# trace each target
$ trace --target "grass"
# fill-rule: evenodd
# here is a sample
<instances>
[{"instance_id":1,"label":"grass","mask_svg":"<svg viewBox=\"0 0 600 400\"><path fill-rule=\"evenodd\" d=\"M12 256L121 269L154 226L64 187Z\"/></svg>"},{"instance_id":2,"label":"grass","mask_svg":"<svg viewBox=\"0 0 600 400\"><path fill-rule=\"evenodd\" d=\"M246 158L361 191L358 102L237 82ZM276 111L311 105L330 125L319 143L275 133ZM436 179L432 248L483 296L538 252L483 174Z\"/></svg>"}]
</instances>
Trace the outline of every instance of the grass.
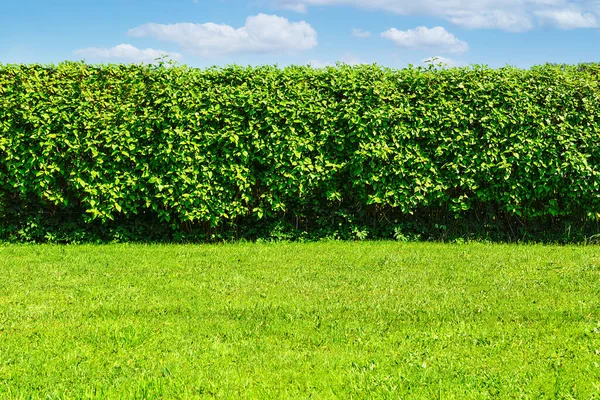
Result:
<instances>
[{"instance_id":1,"label":"grass","mask_svg":"<svg viewBox=\"0 0 600 400\"><path fill-rule=\"evenodd\" d=\"M344 243L302 243L181 246L158 245L55 246L51 245L0 245L0 398L144 398L429 398L565 398L600 399L600 248L471 244L460 245L386 242Z\"/></svg>"}]
</instances>

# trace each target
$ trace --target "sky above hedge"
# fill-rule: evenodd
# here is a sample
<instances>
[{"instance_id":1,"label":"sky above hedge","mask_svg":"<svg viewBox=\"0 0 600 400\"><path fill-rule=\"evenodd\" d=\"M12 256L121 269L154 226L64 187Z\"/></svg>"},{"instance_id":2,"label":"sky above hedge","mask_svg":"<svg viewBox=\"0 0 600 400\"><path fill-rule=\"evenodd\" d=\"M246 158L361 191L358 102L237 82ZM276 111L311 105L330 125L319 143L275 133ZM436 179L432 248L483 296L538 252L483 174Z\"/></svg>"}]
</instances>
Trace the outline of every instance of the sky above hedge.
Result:
<instances>
[{"instance_id":1,"label":"sky above hedge","mask_svg":"<svg viewBox=\"0 0 600 400\"><path fill-rule=\"evenodd\" d=\"M276 64L283 66L293 64L323 66L341 63L375 63L394 68L423 64L433 56L451 66L485 64L494 67L509 65L524 67L546 63L572 63L600 61L600 0L231 0L106 0L102 1L60 0L21 0L4 4L0 19L0 63L55 63L65 60L84 60L89 63L130 62L151 62L163 55L187 65L198 67L233 64L247 65Z\"/></svg>"}]
</instances>

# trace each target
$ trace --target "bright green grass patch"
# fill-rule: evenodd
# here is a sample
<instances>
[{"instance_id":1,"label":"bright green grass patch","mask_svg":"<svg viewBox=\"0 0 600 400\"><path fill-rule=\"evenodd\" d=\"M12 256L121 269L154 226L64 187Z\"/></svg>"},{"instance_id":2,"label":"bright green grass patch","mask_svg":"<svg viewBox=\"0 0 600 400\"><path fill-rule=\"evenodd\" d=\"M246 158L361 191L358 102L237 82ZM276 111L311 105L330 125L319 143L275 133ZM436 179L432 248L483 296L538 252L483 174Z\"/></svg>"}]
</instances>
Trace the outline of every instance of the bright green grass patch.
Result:
<instances>
[{"instance_id":1,"label":"bright green grass patch","mask_svg":"<svg viewBox=\"0 0 600 400\"><path fill-rule=\"evenodd\" d=\"M600 248L594 247L414 244L375 242L371 243L254 244L181 246L118 245L102 246L0 245L0 398L346 398L600 398Z\"/></svg>"}]
</instances>

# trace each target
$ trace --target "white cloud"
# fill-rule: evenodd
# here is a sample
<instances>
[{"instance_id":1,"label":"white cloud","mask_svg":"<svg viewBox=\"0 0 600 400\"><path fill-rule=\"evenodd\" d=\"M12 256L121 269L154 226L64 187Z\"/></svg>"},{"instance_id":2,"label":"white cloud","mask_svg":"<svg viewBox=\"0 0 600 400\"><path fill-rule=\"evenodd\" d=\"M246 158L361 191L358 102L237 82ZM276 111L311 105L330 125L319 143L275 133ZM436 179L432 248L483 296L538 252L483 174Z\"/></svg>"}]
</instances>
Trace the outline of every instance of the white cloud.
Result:
<instances>
[{"instance_id":1,"label":"white cloud","mask_svg":"<svg viewBox=\"0 0 600 400\"><path fill-rule=\"evenodd\" d=\"M414 29L403 31L392 28L382 33L381 36L391 40L399 47L411 49L436 49L441 52L454 53L463 53L468 51L469 47L467 43L459 39L442 27L438 26L431 28L421 26Z\"/></svg>"},{"instance_id":2,"label":"white cloud","mask_svg":"<svg viewBox=\"0 0 600 400\"><path fill-rule=\"evenodd\" d=\"M353 30L352 28L352 36L362 38L366 38L372 36L371 32L358 28L354 28Z\"/></svg>"},{"instance_id":3,"label":"white cloud","mask_svg":"<svg viewBox=\"0 0 600 400\"><path fill-rule=\"evenodd\" d=\"M312 60L308 61L308 63L311 67L316 68L324 68L330 66L334 66L334 64L320 60Z\"/></svg>"},{"instance_id":4,"label":"white cloud","mask_svg":"<svg viewBox=\"0 0 600 400\"><path fill-rule=\"evenodd\" d=\"M307 5L300 1L288 0L279 0L278 3L279 7L285 9L300 13L307 13Z\"/></svg>"},{"instance_id":5,"label":"white cloud","mask_svg":"<svg viewBox=\"0 0 600 400\"><path fill-rule=\"evenodd\" d=\"M291 22L285 18L273 15L258 14L247 18L244 26L237 29L228 25L211 23L198 24L190 23L163 24L149 23L129 30L129 35L136 37L153 37L161 40L179 44L185 50L205 56L221 55L231 53L253 52L258 53L272 53L291 52L311 49L317 45L317 34L310 24L303 21L299 22Z\"/></svg>"},{"instance_id":6,"label":"white cloud","mask_svg":"<svg viewBox=\"0 0 600 400\"><path fill-rule=\"evenodd\" d=\"M544 23L552 25L562 29L593 28L600 26L598 18L593 13L585 13L572 9L560 9L556 10L547 10L539 11L535 13L540 19Z\"/></svg>"},{"instance_id":7,"label":"white cloud","mask_svg":"<svg viewBox=\"0 0 600 400\"><path fill-rule=\"evenodd\" d=\"M348 5L370 10L381 10L403 15L426 16L440 18L462 27L476 29L497 29L515 32L521 32L533 29L540 18L559 27L569 28L588 27L597 22L600 15L600 1L596 0L417 0L275 0L279 5L291 4L306 13L308 6L321 6ZM560 12L555 10L569 10L569 12Z\"/></svg>"},{"instance_id":8,"label":"white cloud","mask_svg":"<svg viewBox=\"0 0 600 400\"><path fill-rule=\"evenodd\" d=\"M345 64L352 65L368 64L369 63L351 54L348 54L341 57L340 61Z\"/></svg>"},{"instance_id":9,"label":"white cloud","mask_svg":"<svg viewBox=\"0 0 600 400\"><path fill-rule=\"evenodd\" d=\"M432 56L434 57L427 58L422 60L422 64L425 65L429 65L431 64L436 66L439 64L443 64L444 66L452 68L453 67L457 67L464 66L464 63L454 60L453 59L441 56Z\"/></svg>"},{"instance_id":10,"label":"white cloud","mask_svg":"<svg viewBox=\"0 0 600 400\"><path fill-rule=\"evenodd\" d=\"M135 47L129 44L121 44L111 48L96 48L92 47L76 50L74 54L94 60L113 60L118 61L138 63L142 62L147 63L155 63L157 58L160 58L165 55L169 58L175 60L179 60L182 58L181 54L167 51L148 48L143 50Z\"/></svg>"},{"instance_id":11,"label":"white cloud","mask_svg":"<svg viewBox=\"0 0 600 400\"><path fill-rule=\"evenodd\" d=\"M532 29L534 25L529 15L522 13L500 10L492 10L488 12L460 11L454 11L450 12L445 16L447 20L458 26L471 29L499 29L512 32L524 32Z\"/></svg>"}]
</instances>

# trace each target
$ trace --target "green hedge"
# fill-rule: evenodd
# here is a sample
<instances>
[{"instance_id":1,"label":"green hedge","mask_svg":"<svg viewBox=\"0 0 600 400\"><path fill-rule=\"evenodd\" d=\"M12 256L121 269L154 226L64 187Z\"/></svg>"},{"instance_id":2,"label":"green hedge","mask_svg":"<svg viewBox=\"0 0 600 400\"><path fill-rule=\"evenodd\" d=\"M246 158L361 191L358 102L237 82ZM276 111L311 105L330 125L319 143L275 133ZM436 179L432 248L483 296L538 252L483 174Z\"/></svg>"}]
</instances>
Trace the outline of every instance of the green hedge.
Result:
<instances>
[{"instance_id":1,"label":"green hedge","mask_svg":"<svg viewBox=\"0 0 600 400\"><path fill-rule=\"evenodd\" d=\"M600 64L574 66L546 65L525 70L509 67L494 69L478 66L451 69L429 68L386 69L376 65L351 67L343 65L322 69L306 67L230 67L199 70L184 66L116 65L93 66L69 62L53 66L0 64L0 238L6 240L171 240L243 237L406 237L413 234L425 239L462 235L506 239L559 237L597 233L600 202Z\"/></svg>"}]
</instances>

